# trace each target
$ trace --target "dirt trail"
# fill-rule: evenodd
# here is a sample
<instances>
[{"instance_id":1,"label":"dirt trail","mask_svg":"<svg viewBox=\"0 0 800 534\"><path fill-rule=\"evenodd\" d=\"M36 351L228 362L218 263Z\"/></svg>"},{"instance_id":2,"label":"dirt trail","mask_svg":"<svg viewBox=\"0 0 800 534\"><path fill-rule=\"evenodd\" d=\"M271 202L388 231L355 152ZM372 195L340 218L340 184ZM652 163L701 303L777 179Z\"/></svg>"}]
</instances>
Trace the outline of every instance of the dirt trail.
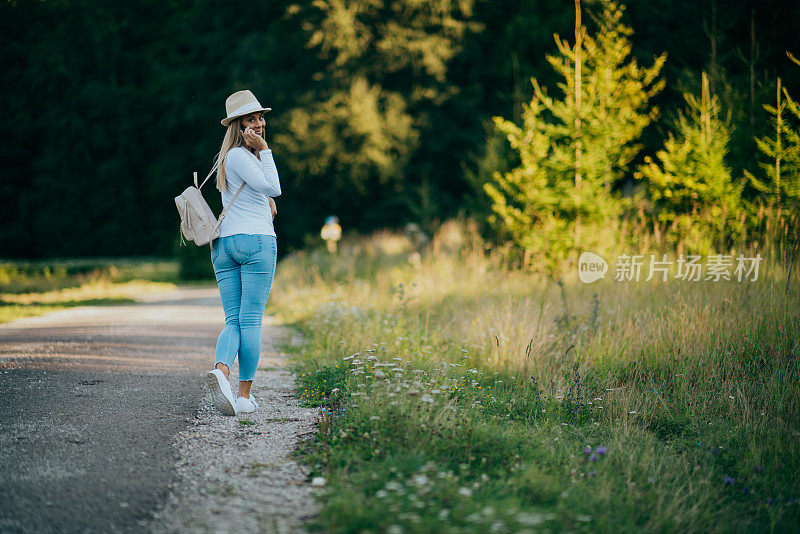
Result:
<instances>
[{"instance_id":1,"label":"dirt trail","mask_svg":"<svg viewBox=\"0 0 800 534\"><path fill-rule=\"evenodd\" d=\"M302 523L316 514L317 508L307 481L308 470L289 457L300 436L313 432L317 409L301 408L299 401L293 394L294 377L286 368L287 361L279 353L262 355L252 392L260 406L256 412L228 418L214 409L209 396L192 424L177 436L176 445L179 455L177 466L177 479L173 484L165 507L157 513L149 529L154 532L240 532L295 533L302 531ZM232 374L235 392L237 371L235 365ZM270 327L273 336L278 335L276 327Z\"/></svg>"},{"instance_id":2,"label":"dirt trail","mask_svg":"<svg viewBox=\"0 0 800 534\"><path fill-rule=\"evenodd\" d=\"M224 321L217 291L210 289L182 289L172 293L145 297L141 303L123 306L75 308L0 326L0 483L6 497L0 500L0 532L30 532L299 532L304 519L318 511L304 469L288 456L303 435L313 431L317 410L301 408L293 395L294 381L286 357L275 350L278 343L296 334L273 323L266 316L262 336L263 353L252 392L262 407L253 414L227 418L214 410L202 376L212 362L215 341ZM235 364L231 376L238 376Z\"/></svg>"}]
</instances>

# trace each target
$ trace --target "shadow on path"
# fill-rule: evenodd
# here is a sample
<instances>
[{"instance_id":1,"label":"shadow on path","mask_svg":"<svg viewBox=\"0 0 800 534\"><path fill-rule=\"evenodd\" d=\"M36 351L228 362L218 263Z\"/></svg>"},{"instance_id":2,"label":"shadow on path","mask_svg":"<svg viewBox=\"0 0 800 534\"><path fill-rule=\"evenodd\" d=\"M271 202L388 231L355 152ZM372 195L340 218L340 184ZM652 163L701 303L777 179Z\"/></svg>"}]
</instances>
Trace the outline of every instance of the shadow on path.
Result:
<instances>
[{"instance_id":1,"label":"shadow on path","mask_svg":"<svg viewBox=\"0 0 800 534\"><path fill-rule=\"evenodd\" d=\"M217 290L213 289L183 289L140 303L120 306L76 308L0 325L0 484L4 494L0 502L0 532L140 532L146 518L166 499L176 457L170 441L193 420L206 392L202 375L211 366L216 338L224 322Z\"/></svg>"}]
</instances>

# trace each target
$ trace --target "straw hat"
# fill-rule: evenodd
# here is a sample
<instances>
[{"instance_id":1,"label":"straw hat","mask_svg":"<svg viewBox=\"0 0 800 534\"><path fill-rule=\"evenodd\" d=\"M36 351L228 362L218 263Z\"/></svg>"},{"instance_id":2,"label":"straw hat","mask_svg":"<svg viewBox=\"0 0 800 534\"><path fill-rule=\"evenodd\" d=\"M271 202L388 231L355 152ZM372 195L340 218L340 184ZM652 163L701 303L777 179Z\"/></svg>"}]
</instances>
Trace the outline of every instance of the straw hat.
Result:
<instances>
[{"instance_id":1,"label":"straw hat","mask_svg":"<svg viewBox=\"0 0 800 534\"><path fill-rule=\"evenodd\" d=\"M230 122L234 119L251 113L258 112L270 111L271 108L263 108L256 98L250 90L242 90L234 93L226 99L226 107L227 117L221 120L221 124L227 127Z\"/></svg>"}]
</instances>

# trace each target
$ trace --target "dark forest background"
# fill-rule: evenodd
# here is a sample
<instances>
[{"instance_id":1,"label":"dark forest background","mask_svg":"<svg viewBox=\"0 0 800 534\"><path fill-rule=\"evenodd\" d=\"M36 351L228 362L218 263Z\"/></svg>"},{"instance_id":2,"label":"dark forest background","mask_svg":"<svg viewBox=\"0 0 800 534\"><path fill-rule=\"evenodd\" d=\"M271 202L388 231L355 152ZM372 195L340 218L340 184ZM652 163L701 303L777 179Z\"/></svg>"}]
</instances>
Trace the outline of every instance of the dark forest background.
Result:
<instances>
[{"instance_id":1,"label":"dark forest background","mask_svg":"<svg viewBox=\"0 0 800 534\"><path fill-rule=\"evenodd\" d=\"M94 0L18 1L0 3L1 104L0 197L3 201L0 258L34 258L115 255L173 255L180 237L173 198L191 183L192 171L207 173L223 136L224 99L234 91L248 87L271 112L267 114L267 140L273 148L283 187L276 227L284 252L308 244L329 214L338 216L344 231L397 227L414 221L430 232L444 219L465 214L484 221L491 207L481 183L514 163L512 154L492 149L491 117L499 115L518 122L523 104L532 98L531 76L552 88L559 81L544 56L555 51L554 32L572 40L574 3L561 0L306 1L226 2L175 0L111 2ZM653 101L662 110L658 121L644 132L641 159L659 150L688 92L699 93L701 71L708 71L711 87L731 116L732 130L728 161L734 175L757 167L761 157L753 140L770 128L761 105L774 102L777 76L792 95L800 95L800 69L787 58L786 50L800 56L800 42L795 22L800 19L800 3L793 0L628 0L624 20L633 30L633 54L648 66L664 51L668 56L662 72L667 87ZM219 194L208 185L204 191L213 208L219 209Z\"/></svg>"}]
</instances>

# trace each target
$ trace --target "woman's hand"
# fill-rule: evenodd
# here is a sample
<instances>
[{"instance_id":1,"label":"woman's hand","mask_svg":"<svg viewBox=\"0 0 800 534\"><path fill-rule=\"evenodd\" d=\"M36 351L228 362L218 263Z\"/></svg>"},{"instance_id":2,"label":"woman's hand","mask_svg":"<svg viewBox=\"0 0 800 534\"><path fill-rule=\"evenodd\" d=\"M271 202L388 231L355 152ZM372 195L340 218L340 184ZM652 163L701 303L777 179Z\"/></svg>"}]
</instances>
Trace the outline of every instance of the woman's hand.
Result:
<instances>
[{"instance_id":1,"label":"woman's hand","mask_svg":"<svg viewBox=\"0 0 800 534\"><path fill-rule=\"evenodd\" d=\"M266 142L262 137L255 133L252 128L246 128L243 132L243 136L247 145L259 151L268 149L268 146Z\"/></svg>"},{"instance_id":2,"label":"woman's hand","mask_svg":"<svg viewBox=\"0 0 800 534\"><path fill-rule=\"evenodd\" d=\"M269 203L272 213L272 217L274 220L276 213L277 215L277 210L275 202L273 198L269 197Z\"/></svg>"}]
</instances>

